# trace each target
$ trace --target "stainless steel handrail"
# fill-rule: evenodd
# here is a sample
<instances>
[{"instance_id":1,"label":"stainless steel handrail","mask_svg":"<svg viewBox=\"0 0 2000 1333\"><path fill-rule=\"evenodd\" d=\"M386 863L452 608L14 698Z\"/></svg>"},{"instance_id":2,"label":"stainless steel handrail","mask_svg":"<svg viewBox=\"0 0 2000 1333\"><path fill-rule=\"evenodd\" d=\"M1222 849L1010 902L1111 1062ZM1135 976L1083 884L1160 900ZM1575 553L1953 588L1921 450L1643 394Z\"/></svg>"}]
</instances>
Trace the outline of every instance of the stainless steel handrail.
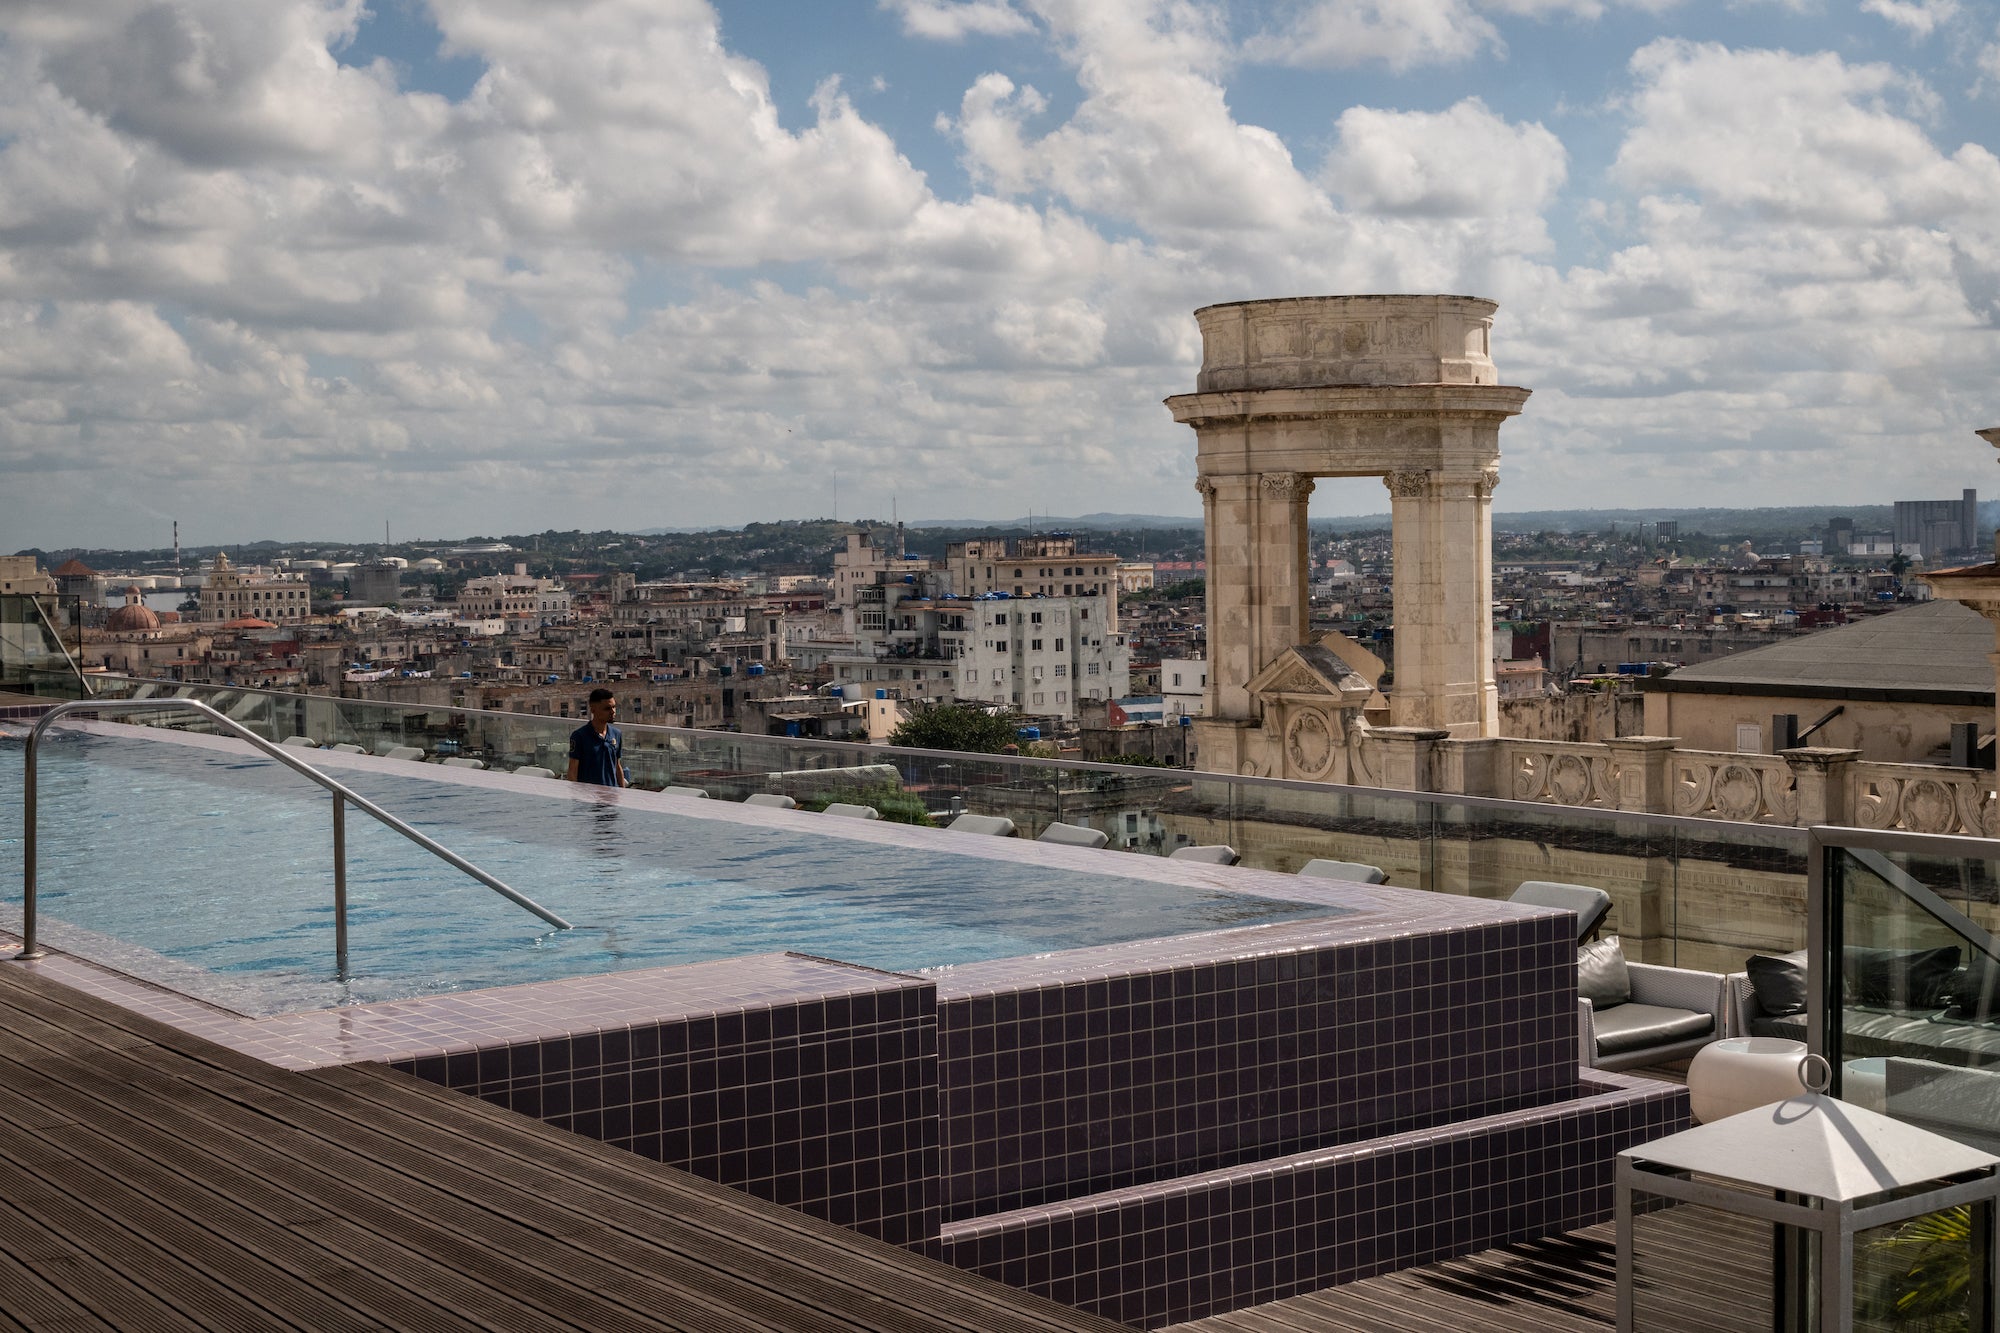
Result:
<instances>
[{"instance_id":1,"label":"stainless steel handrail","mask_svg":"<svg viewBox=\"0 0 2000 1333\"><path fill-rule=\"evenodd\" d=\"M571 924L280 746L270 742L209 705L193 699L150 699L102 700L69 700L53 707L36 722L26 743L24 776L23 947L19 959L34 959L46 956L37 941L37 761L39 743L48 727L65 713L82 710L97 712L181 709L195 711L327 790L333 797L336 953L338 969L345 974L348 962L346 907L345 806L350 803L401 835L559 929L572 929Z\"/></svg>"}]
</instances>

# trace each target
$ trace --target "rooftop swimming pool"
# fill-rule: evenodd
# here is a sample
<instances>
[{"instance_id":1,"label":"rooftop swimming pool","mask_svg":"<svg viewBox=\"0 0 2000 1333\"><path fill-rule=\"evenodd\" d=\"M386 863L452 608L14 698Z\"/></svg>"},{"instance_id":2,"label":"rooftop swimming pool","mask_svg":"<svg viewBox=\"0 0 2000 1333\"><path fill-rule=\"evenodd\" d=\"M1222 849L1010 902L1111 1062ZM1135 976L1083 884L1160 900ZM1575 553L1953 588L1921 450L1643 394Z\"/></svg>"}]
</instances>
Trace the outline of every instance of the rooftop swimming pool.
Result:
<instances>
[{"instance_id":1,"label":"rooftop swimming pool","mask_svg":"<svg viewBox=\"0 0 2000 1333\"><path fill-rule=\"evenodd\" d=\"M1103 945L1344 914L1315 886L1299 886L1299 901L1209 886L1155 858L1088 852L1104 869L1080 870L1077 852L1016 842L640 793L597 793L564 784L321 753L310 757L339 779L578 927L557 931L356 811L347 820L351 972L343 979L334 969L330 798L300 776L236 743L106 723L52 730L41 749L39 870L41 924L46 943L246 1014L271 1014L786 950L899 972ZM8 724L0 741L0 924L19 924L24 724Z\"/></svg>"}]
</instances>

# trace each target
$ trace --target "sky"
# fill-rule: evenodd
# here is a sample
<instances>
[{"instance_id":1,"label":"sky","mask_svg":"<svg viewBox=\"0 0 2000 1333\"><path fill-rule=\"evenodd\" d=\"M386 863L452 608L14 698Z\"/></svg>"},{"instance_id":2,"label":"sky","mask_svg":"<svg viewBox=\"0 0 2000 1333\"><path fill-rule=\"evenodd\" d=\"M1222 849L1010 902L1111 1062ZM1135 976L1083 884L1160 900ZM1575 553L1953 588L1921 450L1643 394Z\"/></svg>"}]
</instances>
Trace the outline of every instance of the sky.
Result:
<instances>
[{"instance_id":1,"label":"sky","mask_svg":"<svg viewBox=\"0 0 2000 1333\"><path fill-rule=\"evenodd\" d=\"M973 519L1111 512L1195 515L1194 438L1160 403L1192 388L1200 350L1192 310L1221 300L1373 292L1449 292L1498 301L1492 349L1502 380L1535 393L1503 431L1498 509L1854 504L2000 490L1980 429L2000 422L2000 9L1989 0L373 0L0 0L0 549L164 546L176 518L186 544L462 535L866 516ZM1383 512L1379 482L1323 484L1314 515Z\"/></svg>"}]
</instances>

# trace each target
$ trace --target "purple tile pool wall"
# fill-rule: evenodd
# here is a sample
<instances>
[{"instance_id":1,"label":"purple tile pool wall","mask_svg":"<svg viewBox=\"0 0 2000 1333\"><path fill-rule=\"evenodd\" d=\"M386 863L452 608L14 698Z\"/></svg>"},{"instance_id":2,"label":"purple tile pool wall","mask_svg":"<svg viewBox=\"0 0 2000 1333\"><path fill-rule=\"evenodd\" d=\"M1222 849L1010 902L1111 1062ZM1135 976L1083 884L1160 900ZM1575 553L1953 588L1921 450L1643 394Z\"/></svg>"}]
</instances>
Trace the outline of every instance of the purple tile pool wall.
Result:
<instances>
[{"instance_id":1,"label":"purple tile pool wall","mask_svg":"<svg viewBox=\"0 0 2000 1333\"><path fill-rule=\"evenodd\" d=\"M1617 1151L1688 1127L1686 1092L1679 1086L1593 1072L1570 1103L1515 1112L947 1225L942 1258L954 1265L1128 1324L1150 1326L1181 1322L1515 1241L1589 1226L1611 1216L1613 1160Z\"/></svg>"},{"instance_id":2,"label":"purple tile pool wall","mask_svg":"<svg viewBox=\"0 0 2000 1333\"><path fill-rule=\"evenodd\" d=\"M910 979L875 991L782 1000L688 1017L392 1061L392 1066L445 1086L876 1237L935 1255L940 1221L935 1186L938 1174L935 987Z\"/></svg>"},{"instance_id":3,"label":"purple tile pool wall","mask_svg":"<svg viewBox=\"0 0 2000 1333\"><path fill-rule=\"evenodd\" d=\"M1207 961L1146 972L942 998L939 1003L944 1218L948 1222L1246 1161L1562 1100L1575 1093L1577 1040L1573 942L1567 917L1543 916L1318 947L1248 959Z\"/></svg>"}]
</instances>

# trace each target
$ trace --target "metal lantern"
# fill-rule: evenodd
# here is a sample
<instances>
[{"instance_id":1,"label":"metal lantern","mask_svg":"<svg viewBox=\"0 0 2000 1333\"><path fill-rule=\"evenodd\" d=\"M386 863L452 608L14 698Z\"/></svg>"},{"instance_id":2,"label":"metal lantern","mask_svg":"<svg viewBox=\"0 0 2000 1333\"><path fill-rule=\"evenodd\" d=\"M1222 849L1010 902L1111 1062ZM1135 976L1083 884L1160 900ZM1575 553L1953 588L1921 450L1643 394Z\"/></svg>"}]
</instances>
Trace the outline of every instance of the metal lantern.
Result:
<instances>
[{"instance_id":1,"label":"metal lantern","mask_svg":"<svg viewBox=\"0 0 2000 1333\"><path fill-rule=\"evenodd\" d=\"M1966 1269L1951 1267L1952 1299L1961 1291L1971 1330L1994 1328L1996 1267L2000 1267L2000 1159L1959 1142L1814 1092L1808 1092L1620 1153L1617 1162L1618 1327L1621 1333L1685 1329L1689 1291L1710 1302L1761 1303L1756 1276L1770 1263L1770 1319L1747 1315L1743 1323L1783 1333L1847 1333L1856 1326L1857 1249L1871 1262L1937 1230L1916 1220L1964 1205L1964 1230L1952 1226L1950 1244L1964 1246ZM1658 1265L1661 1280L1642 1287L1635 1278L1641 1265ZM1635 1251L1635 1219L1648 1230L1643 1249ZM1863 1235L1885 1227L1899 1230L1873 1241ZM1696 1222L1675 1221L1675 1208L1697 1205L1680 1216ZM1660 1311L1636 1309L1640 1297Z\"/></svg>"}]
</instances>

